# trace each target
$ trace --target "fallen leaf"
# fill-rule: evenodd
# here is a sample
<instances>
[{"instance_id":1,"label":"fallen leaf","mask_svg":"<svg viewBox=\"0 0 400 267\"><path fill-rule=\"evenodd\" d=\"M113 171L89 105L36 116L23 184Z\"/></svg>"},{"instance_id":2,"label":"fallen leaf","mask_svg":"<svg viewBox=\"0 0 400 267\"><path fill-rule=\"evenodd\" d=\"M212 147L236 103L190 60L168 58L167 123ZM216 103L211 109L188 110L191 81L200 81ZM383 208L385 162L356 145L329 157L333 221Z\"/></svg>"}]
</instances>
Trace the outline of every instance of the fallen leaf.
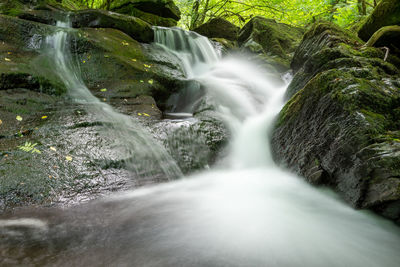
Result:
<instances>
[{"instance_id":1,"label":"fallen leaf","mask_svg":"<svg viewBox=\"0 0 400 267\"><path fill-rule=\"evenodd\" d=\"M149 117L150 117L150 115L146 113L143 113L144 116Z\"/></svg>"},{"instance_id":2,"label":"fallen leaf","mask_svg":"<svg viewBox=\"0 0 400 267\"><path fill-rule=\"evenodd\" d=\"M50 147L50 151L51 150L56 152L58 150L54 147Z\"/></svg>"},{"instance_id":3,"label":"fallen leaf","mask_svg":"<svg viewBox=\"0 0 400 267\"><path fill-rule=\"evenodd\" d=\"M136 59L131 59L131 61L136 62L138 60Z\"/></svg>"},{"instance_id":4,"label":"fallen leaf","mask_svg":"<svg viewBox=\"0 0 400 267\"><path fill-rule=\"evenodd\" d=\"M142 113L138 113L138 116L142 116Z\"/></svg>"},{"instance_id":5,"label":"fallen leaf","mask_svg":"<svg viewBox=\"0 0 400 267\"><path fill-rule=\"evenodd\" d=\"M109 55L104 55L105 58L109 58Z\"/></svg>"},{"instance_id":6,"label":"fallen leaf","mask_svg":"<svg viewBox=\"0 0 400 267\"><path fill-rule=\"evenodd\" d=\"M47 176L50 178L48 179L52 179L52 176L51 175Z\"/></svg>"},{"instance_id":7,"label":"fallen leaf","mask_svg":"<svg viewBox=\"0 0 400 267\"><path fill-rule=\"evenodd\" d=\"M85 65L86 61L85 60L82 61Z\"/></svg>"},{"instance_id":8,"label":"fallen leaf","mask_svg":"<svg viewBox=\"0 0 400 267\"><path fill-rule=\"evenodd\" d=\"M106 92L108 90L105 88L99 90L102 92Z\"/></svg>"},{"instance_id":9,"label":"fallen leaf","mask_svg":"<svg viewBox=\"0 0 400 267\"><path fill-rule=\"evenodd\" d=\"M129 45L129 43L124 41L122 41L122 45L127 46Z\"/></svg>"},{"instance_id":10,"label":"fallen leaf","mask_svg":"<svg viewBox=\"0 0 400 267\"><path fill-rule=\"evenodd\" d=\"M65 157L67 161L72 161L72 157L71 156L67 156Z\"/></svg>"},{"instance_id":11,"label":"fallen leaf","mask_svg":"<svg viewBox=\"0 0 400 267\"><path fill-rule=\"evenodd\" d=\"M144 67L149 68L152 66L144 64Z\"/></svg>"},{"instance_id":12,"label":"fallen leaf","mask_svg":"<svg viewBox=\"0 0 400 267\"><path fill-rule=\"evenodd\" d=\"M42 116L41 119L47 119L49 117L45 115L46 116Z\"/></svg>"},{"instance_id":13,"label":"fallen leaf","mask_svg":"<svg viewBox=\"0 0 400 267\"><path fill-rule=\"evenodd\" d=\"M3 122L1 121L3 120L0 120L0 124L1 126Z\"/></svg>"},{"instance_id":14,"label":"fallen leaf","mask_svg":"<svg viewBox=\"0 0 400 267\"><path fill-rule=\"evenodd\" d=\"M149 84L153 84L154 81L152 79L148 81Z\"/></svg>"},{"instance_id":15,"label":"fallen leaf","mask_svg":"<svg viewBox=\"0 0 400 267\"><path fill-rule=\"evenodd\" d=\"M4 58L5 61L10 62L11 60L12 59L6 58Z\"/></svg>"},{"instance_id":16,"label":"fallen leaf","mask_svg":"<svg viewBox=\"0 0 400 267\"><path fill-rule=\"evenodd\" d=\"M13 53L11 52L6 53L9 55L10 55Z\"/></svg>"},{"instance_id":17,"label":"fallen leaf","mask_svg":"<svg viewBox=\"0 0 400 267\"><path fill-rule=\"evenodd\" d=\"M144 81L142 80L140 80L140 83L144 83Z\"/></svg>"},{"instance_id":18,"label":"fallen leaf","mask_svg":"<svg viewBox=\"0 0 400 267\"><path fill-rule=\"evenodd\" d=\"M21 121L24 119L22 117L18 115L17 117L16 115L16 120Z\"/></svg>"},{"instance_id":19,"label":"fallen leaf","mask_svg":"<svg viewBox=\"0 0 400 267\"><path fill-rule=\"evenodd\" d=\"M106 102L108 100L105 98L103 98L103 101Z\"/></svg>"}]
</instances>

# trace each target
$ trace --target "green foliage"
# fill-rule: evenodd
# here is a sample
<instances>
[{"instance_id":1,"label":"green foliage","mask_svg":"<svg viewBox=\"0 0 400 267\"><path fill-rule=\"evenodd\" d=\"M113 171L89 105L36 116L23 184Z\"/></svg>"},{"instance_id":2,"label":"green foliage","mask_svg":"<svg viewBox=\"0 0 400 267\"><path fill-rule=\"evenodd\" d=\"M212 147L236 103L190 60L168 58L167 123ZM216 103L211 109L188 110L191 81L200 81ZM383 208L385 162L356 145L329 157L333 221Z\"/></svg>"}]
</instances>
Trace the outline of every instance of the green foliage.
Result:
<instances>
[{"instance_id":1,"label":"green foliage","mask_svg":"<svg viewBox=\"0 0 400 267\"><path fill-rule=\"evenodd\" d=\"M38 144L37 143L25 142L25 144L17 147L21 150L29 153L30 151L33 155L34 153L41 154L41 151L34 147Z\"/></svg>"},{"instance_id":2,"label":"green foliage","mask_svg":"<svg viewBox=\"0 0 400 267\"><path fill-rule=\"evenodd\" d=\"M253 17L258 15L273 19L277 21L296 26L304 26L321 19L328 20L336 23L342 27L348 28L371 12L376 1L370 0L240 0L175 0L182 13L182 18L180 25L183 27L192 29L213 18L218 17L222 17L230 21L239 26L242 26Z\"/></svg>"}]
</instances>

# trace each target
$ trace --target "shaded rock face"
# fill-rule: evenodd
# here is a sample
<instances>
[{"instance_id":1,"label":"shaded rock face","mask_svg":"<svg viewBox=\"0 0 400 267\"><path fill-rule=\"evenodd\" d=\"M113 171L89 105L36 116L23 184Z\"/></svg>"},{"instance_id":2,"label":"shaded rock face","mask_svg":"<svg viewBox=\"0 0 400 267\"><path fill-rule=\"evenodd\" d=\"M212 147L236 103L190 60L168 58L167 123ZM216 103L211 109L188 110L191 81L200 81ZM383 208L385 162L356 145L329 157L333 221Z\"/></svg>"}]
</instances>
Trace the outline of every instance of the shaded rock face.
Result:
<instances>
[{"instance_id":1,"label":"shaded rock face","mask_svg":"<svg viewBox=\"0 0 400 267\"><path fill-rule=\"evenodd\" d=\"M200 34L209 38L221 38L232 41L236 41L239 29L238 27L226 20L221 18L215 18L193 30L194 31Z\"/></svg>"},{"instance_id":2,"label":"shaded rock face","mask_svg":"<svg viewBox=\"0 0 400 267\"><path fill-rule=\"evenodd\" d=\"M111 192L169 180L147 154L139 151L132 156L124 153L124 144L118 144L113 126L91 111L90 105L74 101L70 96L54 64L54 51L48 48L46 37L60 30L56 27L0 14L0 210L22 205L33 204L73 203L91 199ZM213 126L203 126L203 120L199 119L189 125L191 134L184 134L187 128L181 128L180 122L163 119L162 112L170 95L186 87L187 83L176 57L172 57L159 47L149 44L140 43L118 29L96 28L69 29L67 44L71 53L70 58L77 72L95 97L109 104L117 111L128 116L138 128L149 128L148 135L167 150L176 152L171 154L186 173L203 168L209 163L209 153L197 153L190 150L194 141L205 151L216 147L217 138L212 139ZM27 141L34 145L41 153L26 152L18 147L25 146ZM161 136L155 129L162 124ZM141 172L137 170L150 170L150 172Z\"/></svg>"},{"instance_id":3,"label":"shaded rock face","mask_svg":"<svg viewBox=\"0 0 400 267\"><path fill-rule=\"evenodd\" d=\"M175 26L180 19L181 14L178 8L172 0L119 0L113 2L110 9L112 11L133 16L140 18L149 23L153 25L160 26Z\"/></svg>"},{"instance_id":4,"label":"shaded rock face","mask_svg":"<svg viewBox=\"0 0 400 267\"><path fill-rule=\"evenodd\" d=\"M400 222L400 168L399 140L400 126L400 96L399 59L392 56L385 63L383 50L373 48L360 49L360 40L328 23L321 23L313 26L305 35L295 54L292 64L296 74L288 90L289 100L279 115L272 136L272 147L276 161L291 168L312 183L328 185L338 191L348 203L358 208L369 208L386 217Z\"/></svg>"},{"instance_id":5,"label":"shaded rock face","mask_svg":"<svg viewBox=\"0 0 400 267\"><path fill-rule=\"evenodd\" d=\"M239 44L243 49L259 55L268 63L275 67L280 72L288 71L291 59L296 48L300 41L303 34L302 30L282 23L278 23L273 20L257 16L250 20L239 32L238 38Z\"/></svg>"},{"instance_id":6,"label":"shaded rock face","mask_svg":"<svg viewBox=\"0 0 400 267\"><path fill-rule=\"evenodd\" d=\"M377 31L381 28L387 26L396 25L400 25L400 1L394 0L381 0L370 16L366 19L362 25L359 30L358 35L362 40L366 41ZM387 32L382 35L374 45L376 47L385 47L389 48L390 53L400 56L400 32L396 31Z\"/></svg>"},{"instance_id":7,"label":"shaded rock face","mask_svg":"<svg viewBox=\"0 0 400 267\"><path fill-rule=\"evenodd\" d=\"M385 26L394 25L400 25L400 2L397 0L381 0L378 4L371 15L366 19L358 31L358 35L362 40L367 41L376 31Z\"/></svg>"}]
</instances>

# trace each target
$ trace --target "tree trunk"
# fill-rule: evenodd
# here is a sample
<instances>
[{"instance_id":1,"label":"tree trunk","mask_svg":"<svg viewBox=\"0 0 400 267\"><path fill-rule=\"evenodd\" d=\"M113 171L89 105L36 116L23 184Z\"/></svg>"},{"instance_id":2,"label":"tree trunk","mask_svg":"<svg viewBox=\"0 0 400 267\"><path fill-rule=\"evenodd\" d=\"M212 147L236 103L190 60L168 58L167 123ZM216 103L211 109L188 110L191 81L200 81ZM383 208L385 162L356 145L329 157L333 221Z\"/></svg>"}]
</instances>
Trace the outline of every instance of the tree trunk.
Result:
<instances>
[{"instance_id":1,"label":"tree trunk","mask_svg":"<svg viewBox=\"0 0 400 267\"><path fill-rule=\"evenodd\" d=\"M197 24L199 16L199 12L200 2L202 0L195 0L192 7L191 16L191 20L189 28L191 30L195 28Z\"/></svg>"},{"instance_id":2,"label":"tree trunk","mask_svg":"<svg viewBox=\"0 0 400 267\"><path fill-rule=\"evenodd\" d=\"M364 46L367 47L372 47L385 33L392 32L400 32L400 26L396 25L392 25L390 26L386 26L381 28L373 34Z\"/></svg>"}]
</instances>

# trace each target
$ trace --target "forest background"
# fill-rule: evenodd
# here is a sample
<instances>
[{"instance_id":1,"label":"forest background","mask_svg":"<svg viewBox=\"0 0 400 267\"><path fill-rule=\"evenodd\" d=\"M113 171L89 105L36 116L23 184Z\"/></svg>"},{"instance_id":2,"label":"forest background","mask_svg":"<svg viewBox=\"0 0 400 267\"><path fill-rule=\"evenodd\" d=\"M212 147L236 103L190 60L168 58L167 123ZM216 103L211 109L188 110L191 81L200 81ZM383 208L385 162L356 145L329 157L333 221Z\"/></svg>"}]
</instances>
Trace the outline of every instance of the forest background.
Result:
<instances>
[{"instance_id":1,"label":"forest background","mask_svg":"<svg viewBox=\"0 0 400 267\"><path fill-rule=\"evenodd\" d=\"M294 26L303 27L318 20L325 20L333 22L343 28L349 29L357 26L359 22L373 11L380 0L175 0L176 5L179 7L182 13L182 18L178 25L186 29L193 29L213 18L221 17L241 27L254 16L262 16ZM121 0L61 0L65 6L69 6L75 9L84 8L110 9L111 4Z\"/></svg>"}]
</instances>

